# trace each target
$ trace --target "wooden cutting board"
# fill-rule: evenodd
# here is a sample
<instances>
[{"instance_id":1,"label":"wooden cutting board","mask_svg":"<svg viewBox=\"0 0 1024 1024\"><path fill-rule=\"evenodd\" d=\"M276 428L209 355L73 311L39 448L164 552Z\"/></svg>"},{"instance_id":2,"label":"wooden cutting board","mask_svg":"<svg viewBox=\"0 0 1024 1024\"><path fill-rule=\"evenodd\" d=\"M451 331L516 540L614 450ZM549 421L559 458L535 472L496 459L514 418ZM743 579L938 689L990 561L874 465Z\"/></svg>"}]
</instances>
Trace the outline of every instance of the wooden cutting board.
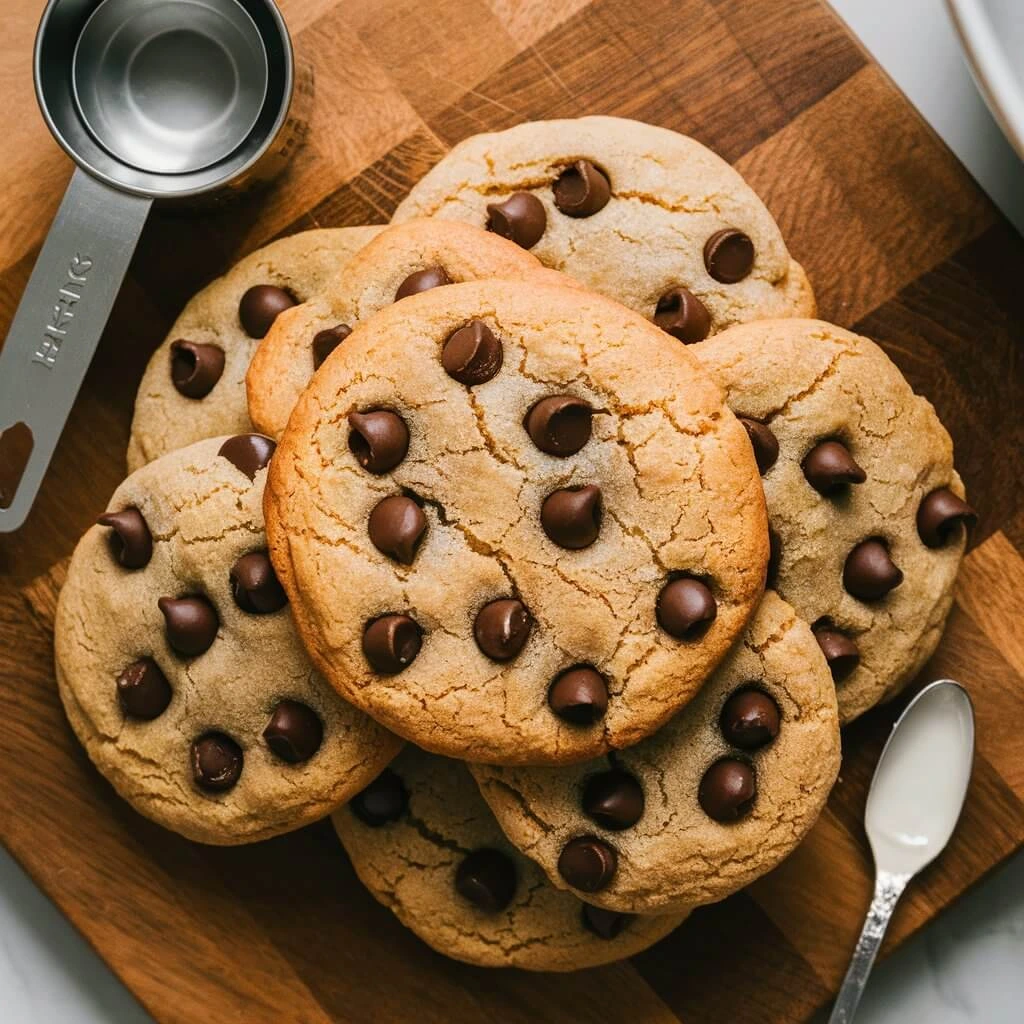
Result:
<instances>
[{"instance_id":1,"label":"wooden cutting board","mask_svg":"<svg viewBox=\"0 0 1024 1024\"><path fill-rule=\"evenodd\" d=\"M734 163L766 200L815 285L823 316L877 337L950 428L971 497L982 514L945 641L923 678L950 674L968 683L978 711L978 755L967 809L950 851L912 887L895 917L889 951L1024 843L1024 558L1024 370L1024 246L953 157L820 0L288 0L282 4L301 53L316 66L318 96L312 136L285 179L261 198L204 220L154 215L34 513L25 529L0 541L0 838L152 1013L163 1022L487 1021L802 1022L836 990L869 897L871 863L860 821L869 774L898 707L878 709L845 732L843 775L813 835L790 860L748 892L698 912L670 938L631 962L566 977L476 970L434 955L363 892L326 824L247 849L208 849L187 843L134 815L92 769L63 720L52 675L50 626L64 559L120 480L134 390L146 360L186 298L245 252L279 234L308 227L385 221L408 187L458 139L532 118L608 113L639 118L693 135ZM41 0L7 0L0 63L4 156L0 176L0 333L7 326L69 172L69 164L48 136L32 100L29 53Z\"/></svg>"}]
</instances>

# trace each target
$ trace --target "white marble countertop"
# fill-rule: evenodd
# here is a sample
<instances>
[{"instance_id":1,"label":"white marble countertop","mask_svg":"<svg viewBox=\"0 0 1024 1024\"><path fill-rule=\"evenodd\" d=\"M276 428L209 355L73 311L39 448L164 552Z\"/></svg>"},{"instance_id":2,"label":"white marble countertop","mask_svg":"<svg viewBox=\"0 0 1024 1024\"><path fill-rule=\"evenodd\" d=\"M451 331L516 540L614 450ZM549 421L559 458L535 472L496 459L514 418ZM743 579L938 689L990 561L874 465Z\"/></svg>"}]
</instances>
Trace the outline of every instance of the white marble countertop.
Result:
<instances>
[{"instance_id":1,"label":"white marble countertop","mask_svg":"<svg viewBox=\"0 0 1024 1024\"><path fill-rule=\"evenodd\" d=\"M930 1024L1020 1024L1024 1015L1024 858L1020 856L979 886L876 970L858 1015L858 1024L891 1024L926 1021ZM989 115L972 82L941 0L832 0L836 9L1018 228L1024 232L1024 170ZM0 1021L7 1024L141 1024L151 1019L12 859L0 847Z\"/></svg>"}]
</instances>

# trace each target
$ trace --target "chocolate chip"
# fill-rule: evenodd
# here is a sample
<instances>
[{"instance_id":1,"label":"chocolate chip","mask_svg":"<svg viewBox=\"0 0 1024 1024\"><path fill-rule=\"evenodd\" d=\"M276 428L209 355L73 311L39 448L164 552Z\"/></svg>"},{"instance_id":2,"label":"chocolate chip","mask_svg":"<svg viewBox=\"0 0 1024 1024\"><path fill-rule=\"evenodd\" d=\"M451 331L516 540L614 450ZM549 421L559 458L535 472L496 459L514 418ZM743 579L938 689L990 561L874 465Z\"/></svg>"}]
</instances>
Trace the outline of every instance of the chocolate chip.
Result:
<instances>
[{"instance_id":1,"label":"chocolate chip","mask_svg":"<svg viewBox=\"0 0 1024 1024\"><path fill-rule=\"evenodd\" d=\"M468 324L454 331L446 340L442 350L441 361L446 373L458 382L467 386L479 385L493 378L500 370L503 360L503 345L486 324L479 320L473 320Z\"/></svg>"},{"instance_id":2,"label":"chocolate chip","mask_svg":"<svg viewBox=\"0 0 1024 1024\"><path fill-rule=\"evenodd\" d=\"M548 697L549 705L556 716L566 722L577 725L591 725L604 717L608 704L608 693L607 684L603 676L590 666L581 665L570 668L558 675L549 688Z\"/></svg>"},{"instance_id":3,"label":"chocolate chip","mask_svg":"<svg viewBox=\"0 0 1024 1024\"><path fill-rule=\"evenodd\" d=\"M816 622L812 629L829 667L834 682L839 683L848 677L858 665L860 660L859 649L855 641L826 621Z\"/></svg>"},{"instance_id":4,"label":"chocolate chip","mask_svg":"<svg viewBox=\"0 0 1024 1024\"><path fill-rule=\"evenodd\" d=\"M456 870L455 887L459 894L475 906L488 913L497 913L506 908L513 900L517 885L517 875L515 863L507 854L493 848L482 848L472 852L463 859Z\"/></svg>"},{"instance_id":5,"label":"chocolate chip","mask_svg":"<svg viewBox=\"0 0 1024 1024\"><path fill-rule=\"evenodd\" d=\"M297 304L296 299L287 291L279 287L268 285L257 285L248 289L241 298L239 305L239 318L244 329L251 338L263 339L271 328L277 318L281 313Z\"/></svg>"},{"instance_id":6,"label":"chocolate chip","mask_svg":"<svg viewBox=\"0 0 1024 1024\"><path fill-rule=\"evenodd\" d=\"M406 565L412 564L417 550L427 528L427 522L424 512L414 500L404 495L393 495L383 499L373 508L368 521L368 531L371 541L377 549L394 560Z\"/></svg>"},{"instance_id":7,"label":"chocolate chip","mask_svg":"<svg viewBox=\"0 0 1024 1024\"><path fill-rule=\"evenodd\" d=\"M708 336L711 328L711 317L706 307L691 291L681 286L676 286L661 296L657 303L653 320L656 325L684 344L700 342Z\"/></svg>"},{"instance_id":8,"label":"chocolate chip","mask_svg":"<svg viewBox=\"0 0 1024 1024\"><path fill-rule=\"evenodd\" d=\"M168 706L172 697L172 691L166 676L151 658L142 658L127 667L118 677L116 683L118 700L125 715L132 718L150 720L157 718Z\"/></svg>"},{"instance_id":9,"label":"chocolate chip","mask_svg":"<svg viewBox=\"0 0 1024 1024\"><path fill-rule=\"evenodd\" d=\"M409 440L409 431L403 419L395 413L388 410L373 410L364 413L352 412L348 417L350 428L348 443L350 449L362 467L372 473L380 475L391 470L403 460L408 450Z\"/></svg>"},{"instance_id":10,"label":"chocolate chip","mask_svg":"<svg viewBox=\"0 0 1024 1024\"><path fill-rule=\"evenodd\" d=\"M656 615L658 623L669 635L681 639L689 639L699 636L717 616L717 603L709 587L703 581L690 577L681 577L667 583L659 593L656 604Z\"/></svg>"},{"instance_id":11,"label":"chocolate chip","mask_svg":"<svg viewBox=\"0 0 1024 1024\"><path fill-rule=\"evenodd\" d=\"M835 440L827 440L818 443L805 457L802 464L804 475L812 487L824 496L833 495L849 484L863 483L866 479L866 473L854 460L845 445Z\"/></svg>"},{"instance_id":12,"label":"chocolate chip","mask_svg":"<svg viewBox=\"0 0 1024 1024\"><path fill-rule=\"evenodd\" d=\"M744 750L758 749L772 742L778 734L780 725L780 714L778 706L771 696L758 688L748 687L735 691L725 703L720 716L720 727L723 735L730 744Z\"/></svg>"},{"instance_id":13,"label":"chocolate chip","mask_svg":"<svg viewBox=\"0 0 1024 1024\"><path fill-rule=\"evenodd\" d=\"M749 236L735 228L726 228L716 232L706 241L704 249L704 264L710 276L721 283L735 283L746 277L752 269L755 255L753 244Z\"/></svg>"},{"instance_id":14,"label":"chocolate chip","mask_svg":"<svg viewBox=\"0 0 1024 1024\"><path fill-rule=\"evenodd\" d=\"M582 920L585 928L600 938L606 940L614 940L633 919L635 915L616 912L584 903L582 907Z\"/></svg>"},{"instance_id":15,"label":"chocolate chip","mask_svg":"<svg viewBox=\"0 0 1024 1024\"><path fill-rule=\"evenodd\" d=\"M438 287L453 284L451 279L444 268L440 266L433 266L410 274L400 285L396 292L395 301Z\"/></svg>"},{"instance_id":16,"label":"chocolate chip","mask_svg":"<svg viewBox=\"0 0 1024 1024\"><path fill-rule=\"evenodd\" d=\"M393 770L386 768L378 777L350 801L349 807L359 820L371 827L379 827L399 819L408 805L408 794L401 779Z\"/></svg>"},{"instance_id":17,"label":"chocolate chip","mask_svg":"<svg viewBox=\"0 0 1024 1024\"><path fill-rule=\"evenodd\" d=\"M300 763L308 760L319 750L323 737L323 726L319 717L311 708L297 701L283 700L275 707L268 724L263 732L263 736L272 752L281 759L289 763Z\"/></svg>"},{"instance_id":18,"label":"chocolate chip","mask_svg":"<svg viewBox=\"0 0 1024 1024\"><path fill-rule=\"evenodd\" d=\"M287 596L277 577L269 558L266 552L250 552L240 557L230 571L229 576L233 596L236 603L243 611L253 614L268 614L278 611L287 604Z\"/></svg>"},{"instance_id":19,"label":"chocolate chip","mask_svg":"<svg viewBox=\"0 0 1024 1024\"><path fill-rule=\"evenodd\" d=\"M752 446L759 472L763 475L776 463L779 453L779 446L778 441L773 432L768 426L758 421L744 417L739 417L740 422L745 428Z\"/></svg>"},{"instance_id":20,"label":"chocolate chip","mask_svg":"<svg viewBox=\"0 0 1024 1024\"><path fill-rule=\"evenodd\" d=\"M776 585L782 558L782 547L781 536L770 526L768 531L769 549L769 555L766 570L766 586L773 589Z\"/></svg>"},{"instance_id":21,"label":"chocolate chip","mask_svg":"<svg viewBox=\"0 0 1024 1024\"><path fill-rule=\"evenodd\" d=\"M212 732L204 735L193 742L191 749L191 762L194 781L200 788L211 791L222 791L230 789L237 783L243 769L243 752L236 742L223 733Z\"/></svg>"},{"instance_id":22,"label":"chocolate chip","mask_svg":"<svg viewBox=\"0 0 1024 1024\"><path fill-rule=\"evenodd\" d=\"M216 610L204 596L189 596L181 598L163 597L158 600L158 606L164 617L167 642L176 653L186 657L195 657L207 651L216 638L219 627L219 620Z\"/></svg>"},{"instance_id":23,"label":"chocolate chip","mask_svg":"<svg viewBox=\"0 0 1024 1024\"><path fill-rule=\"evenodd\" d=\"M541 399L530 408L524 420L524 426L536 446L542 451L558 457L568 457L580 451L588 442L592 433L592 407L586 400L569 395L558 395Z\"/></svg>"},{"instance_id":24,"label":"chocolate chip","mask_svg":"<svg viewBox=\"0 0 1024 1024\"><path fill-rule=\"evenodd\" d=\"M390 614L373 620L365 628L362 640L362 650L372 668L379 673L390 675L397 674L409 666L419 653L422 642L422 630L410 616L401 614Z\"/></svg>"},{"instance_id":25,"label":"chocolate chip","mask_svg":"<svg viewBox=\"0 0 1024 1024\"><path fill-rule=\"evenodd\" d=\"M873 601L881 599L903 582L903 572L892 562L886 542L878 538L870 538L856 545L847 556L843 572L843 583L846 590L853 596L863 601Z\"/></svg>"},{"instance_id":26,"label":"chocolate chip","mask_svg":"<svg viewBox=\"0 0 1024 1024\"><path fill-rule=\"evenodd\" d=\"M333 327L322 330L314 335L311 345L313 360L314 370L318 370L328 357L352 332L352 328L346 324L339 324Z\"/></svg>"},{"instance_id":27,"label":"chocolate chip","mask_svg":"<svg viewBox=\"0 0 1024 1024\"><path fill-rule=\"evenodd\" d=\"M698 788L698 800L705 813L714 820L723 823L735 821L745 816L751 810L756 794L756 778L752 767L743 761L731 758L725 758L713 764L704 775Z\"/></svg>"},{"instance_id":28,"label":"chocolate chip","mask_svg":"<svg viewBox=\"0 0 1024 1024\"><path fill-rule=\"evenodd\" d=\"M553 187L555 205L563 213L569 216L578 218L591 216L605 207L609 200L611 192L609 179L604 172L588 160L578 160L559 175Z\"/></svg>"},{"instance_id":29,"label":"chocolate chip","mask_svg":"<svg viewBox=\"0 0 1024 1024\"><path fill-rule=\"evenodd\" d=\"M475 618L474 633L477 644L484 654L495 661L507 661L518 655L525 645L532 627L533 621L523 602L515 598L494 600L483 606Z\"/></svg>"},{"instance_id":30,"label":"chocolate chip","mask_svg":"<svg viewBox=\"0 0 1024 1024\"><path fill-rule=\"evenodd\" d=\"M558 546L573 550L586 548L595 542L599 534L602 515L602 500L600 488L594 485L555 490L544 500L541 511L541 523L545 533Z\"/></svg>"},{"instance_id":31,"label":"chocolate chip","mask_svg":"<svg viewBox=\"0 0 1024 1024\"><path fill-rule=\"evenodd\" d=\"M572 887L585 892L592 893L604 889L611 883L617 868L617 853L615 849L596 836L581 836L571 840L564 846L558 861L558 870L563 879Z\"/></svg>"},{"instance_id":32,"label":"chocolate chip","mask_svg":"<svg viewBox=\"0 0 1024 1024\"><path fill-rule=\"evenodd\" d=\"M964 501L947 488L941 488L931 492L922 500L917 513L917 528L922 541L930 548L939 548L952 537L961 523L968 531L975 526L978 518L976 512Z\"/></svg>"},{"instance_id":33,"label":"chocolate chip","mask_svg":"<svg viewBox=\"0 0 1024 1024\"><path fill-rule=\"evenodd\" d=\"M255 478L256 473L268 465L276 449L276 443L269 438L259 434L243 434L227 439L218 451L218 455L226 459L251 480Z\"/></svg>"},{"instance_id":34,"label":"chocolate chip","mask_svg":"<svg viewBox=\"0 0 1024 1024\"><path fill-rule=\"evenodd\" d=\"M118 512L108 512L98 518L98 524L113 529L109 539L112 554L122 567L133 570L145 567L152 557L152 537L145 519L140 511L133 506Z\"/></svg>"},{"instance_id":35,"label":"chocolate chip","mask_svg":"<svg viewBox=\"0 0 1024 1024\"><path fill-rule=\"evenodd\" d=\"M546 229L547 217L544 205L535 195L527 192L516 192L507 199L499 203L488 204L486 208L488 213L487 230L512 241L525 249L529 249L539 241Z\"/></svg>"},{"instance_id":36,"label":"chocolate chip","mask_svg":"<svg viewBox=\"0 0 1024 1024\"><path fill-rule=\"evenodd\" d=\"M585 814L604 828L615 831L626 829L635 824L643 815L645 802L644 791L635 777L620 769L614 769L590 777L583 790L582 805Z\"/></svg>"},{"instance_id":37,"label":"chocolate chip","mask_svg":"<svg viewBox=\"0 0 1024 1024\"><path fill-rule=\"evenodd\" d=\"M180 339L173 342L170 349L171 361L171 377L174 387L182 396L192 399L201 399L207 396L222 376L225 363L225 355L222 349L215 345Z\"/></svg>"}]
</instances>

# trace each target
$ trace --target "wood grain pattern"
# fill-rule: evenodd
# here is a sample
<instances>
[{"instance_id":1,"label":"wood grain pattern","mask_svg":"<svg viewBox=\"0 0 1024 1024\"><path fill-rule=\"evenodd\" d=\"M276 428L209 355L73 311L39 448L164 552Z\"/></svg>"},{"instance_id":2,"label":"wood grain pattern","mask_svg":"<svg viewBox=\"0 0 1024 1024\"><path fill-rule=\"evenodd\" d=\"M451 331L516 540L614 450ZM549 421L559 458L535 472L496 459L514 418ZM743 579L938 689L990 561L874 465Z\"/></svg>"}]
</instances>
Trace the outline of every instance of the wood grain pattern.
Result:
<instances>
[{"instance_id":1,"label":"wood grain pattern","mask_svg":"<svg viewBox=\"0 0 1024 1024\"><path fill-rule=\"evenodd\" d=\"M803 1022L836 990L867 901L872 866L860 819L872 767L899 705L874 711L845 731L843 774L818 825L793 857L746 892L698 912L670 938L630 962L565 978L477 970L437 957L361 890L328 825L237 851L197 847L144 821L116 798L79 749L61 713L52 674L50 632L64 561L120 479L135 386L146 360L186 298L243 253L277 235L309 227L385 221L414 181L464 135L536 118L604 112L636 117L692 134L730 159L762 194L815 283L824 316L879 338L918 390L930 396L954 437L960 470L983 517L965 566L947 636L923 678L950 675L969 683L978 712L978 755L967 811L949 852L906 894L884 950L891 950L1024 842L1024 734L1017 725L1024 688L1024 503L1023 242L820 0L373 0L281 0L299 51L317 69L318 97L313 137L281 182L260 198L199 220L158 212L151 220L37 506L24 530L0 540L0 838L161 1022L370 1022L414 1018L428 1022L510 1021ZM8 325L70 168L35 113L29 58L39 0L8 0L0 55L1 121L9 157L0 167L0 333Z\"/></svg>"}]
</instances>

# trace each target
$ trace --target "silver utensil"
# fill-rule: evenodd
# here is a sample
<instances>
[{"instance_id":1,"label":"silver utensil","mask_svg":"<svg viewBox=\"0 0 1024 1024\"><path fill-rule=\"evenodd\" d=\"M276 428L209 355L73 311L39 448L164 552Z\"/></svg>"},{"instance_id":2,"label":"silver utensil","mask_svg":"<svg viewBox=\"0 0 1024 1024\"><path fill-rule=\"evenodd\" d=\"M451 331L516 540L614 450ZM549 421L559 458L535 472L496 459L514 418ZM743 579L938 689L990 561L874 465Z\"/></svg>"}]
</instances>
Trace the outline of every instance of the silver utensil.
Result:
<instances>
[{"instance_id":1,"label":"silver utensil","mask_svg":"<svg viewBox=\"0 0 1024 1024\"><path fill-rule=\"evenodd\" d=\"M285 24L273 0L49 0L36 37L34 71L37 100L51 132L77 166L18 308L0 356L0 533L17 529L28 514L106 322L153 202L209 199L246 190L276 175L306 133L305 110L311 96L311 80L297 86L292 48Z\"/></svg>"},{"instance_id":2,"label":"silver utensil","mask_svg":"<svg viewBox=\"0 0 1024 1024\"><path fill-rule=\"evenodd\" d=\"M880 757L868 795L865 818L866 829L875 862L876 876L873 898L847 972L829 1020L830 1024L851 1024L897 902L911 879L938 856L948 843L960 815L970 779L974 747L974 717L970 697L957 682L941 679L924 688L910 703L895 724Z\"/></svg>"}]
</instances>

